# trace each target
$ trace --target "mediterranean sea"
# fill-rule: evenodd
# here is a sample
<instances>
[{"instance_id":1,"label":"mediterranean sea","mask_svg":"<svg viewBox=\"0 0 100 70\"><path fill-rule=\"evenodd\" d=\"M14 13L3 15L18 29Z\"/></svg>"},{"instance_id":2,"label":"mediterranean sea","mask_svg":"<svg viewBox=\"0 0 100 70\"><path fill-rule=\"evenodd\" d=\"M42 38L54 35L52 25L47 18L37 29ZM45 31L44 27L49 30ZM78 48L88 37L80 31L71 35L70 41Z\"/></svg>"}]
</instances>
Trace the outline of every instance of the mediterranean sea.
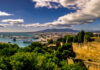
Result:
<instances>
[{"instance_id":1,"label":"mediterranean sea","mask_svg":"<svg viewBox=\"0 0 100 70\"><path fill-rule=\"evenodd\" d=\"M7 43L16 44L20 47L25 47L29 45L33 42L37 40L37 39L32 38L34 37L34 34L30 33L22 33L18 32L20 33L12 32L0 32L0 42ZM16 40L14 42L14 37Z\"/></svg>"}]
</instances>

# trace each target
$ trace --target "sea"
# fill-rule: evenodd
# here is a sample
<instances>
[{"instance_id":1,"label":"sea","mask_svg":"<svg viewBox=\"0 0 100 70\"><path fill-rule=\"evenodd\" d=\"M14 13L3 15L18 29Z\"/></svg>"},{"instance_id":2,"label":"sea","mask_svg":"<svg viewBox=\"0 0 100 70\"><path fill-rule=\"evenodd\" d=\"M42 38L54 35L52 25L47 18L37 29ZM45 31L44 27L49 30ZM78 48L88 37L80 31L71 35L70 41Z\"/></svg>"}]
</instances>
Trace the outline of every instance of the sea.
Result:
<instances>
[{"instance_id":1,"label":"sea","mask_svg":"<svg viewBox=\"0 0 100 70\"><path fill-rule=\"evenodd\" d=\"M24 41L31 41L34 42L37 41L37 39L29 38L29 37L34 37L34 34L33 33L24 33L24 32L0 32L0 42L3 42L3 43L11 43L11 44L17 44L19 47L25 47L31 44L31 42L26 42L25 44ZM16 41L13 41L13 38L12 37L26 37L24 40L23 38L16 38ZM27 39L26 39L27 38Z\"/></svg>"}]
</instances>

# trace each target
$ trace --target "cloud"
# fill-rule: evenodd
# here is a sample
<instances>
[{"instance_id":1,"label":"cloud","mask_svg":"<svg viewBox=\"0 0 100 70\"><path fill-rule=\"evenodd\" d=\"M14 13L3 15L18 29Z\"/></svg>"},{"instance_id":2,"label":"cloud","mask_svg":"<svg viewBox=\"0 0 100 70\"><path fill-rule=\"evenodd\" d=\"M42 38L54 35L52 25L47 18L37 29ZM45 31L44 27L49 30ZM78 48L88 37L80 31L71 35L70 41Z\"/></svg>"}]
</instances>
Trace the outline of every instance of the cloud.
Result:
<instances>
[{"instance_id":1,"label":"cloud","mask_svg":"<svg viewBox=\"0 0 100 70\"><path fill-rule=\"evenodd\" d=\"M55 8L63 7L70 8L82 7L82 5L83 5L89 0L82 1L84 0L31 0L36 3L35 5L36 9L38 7L42 7ZM76 5L76 6L75 7L75 5Z\"/></svg>"},{"instance_id":2,"label":"cloud","mask_svg":"<svg viewBox=\"0 0 100 70\"><path fill-rule=\"evenodd\" d=\"M0 21L3 23L10 23L10 25L20 25L25 22L24 21L23 19L5 19Z\"/></svg>"},{"instance_id":3,"label":"cloud","mask_svg":"<svg viewBox=\"0 0 100 70\"><path fill-rule=\"evenodd\" d=\"M52 26L58 26L58 25L62 26L60 25L64 26L65 24L66 28L68 26L72 26L78 24L85 24L90 23L96 21L94 20L100 17L100 3L99 5L100 1L100 0L33 0L33 2L36 2L35 7L42 7L55 8L56 5L56 8L63 7L70 9L75 9L76 11L77 12L67 14L58 18L56 21L51 22L43 24L43 25ZM53 2L54 5L52 5Z\"/></svg>"},{"instance_id":4,"label":"cloud","mask_svg":"<svg viewBox=\"0 0 100 70\"><path fill-rule=\"evenodd\" d=\"M38 23L35 23L31 24L24 24L21 26L30 27L38 27L42 25L43 24Z\"/></svg>"},{"instance_id":5,"label":"cloud","mask_svg":"<svg viewBox=\"0 0 100 70\"><path fill-rule=\"evenodd\" d=\"M0 27L4 27L9 26L9 24L0 24Z\"/></svg>"},{"instance_id":6,"label":"cloud","mask_svg":"<svg viewBox=\"0 0 100 70\"><path fill-rule=\"evenodd\" d=\"M0 16L10 16L13 15L5 12L0 11Z\"/></svg>"},{"instance_id":7,"label":"cloud","mask_svg":"<svg viewBox=\"0 0 100 70\"><path fill-rule=\"evenodd\" d=\"M22 28L28 31L28 30L32 31L36 30L34 31L41 30L51 28L58 28L56 27L60 28L67 27L72 27L73 25L84 24L91 23L95 21L96 19L100 17L100 0L34 0L32 1L36 3L35 6L36 8L41 7L54 8L58 8L62 7L70 9L74 9L77 11L73 13L69 13L63 16L59 17L57 18L59 19L52 21L54 22L49 22L42 24L38 23L28 24L21 24L25 21L22 19L10 19L2 20L3 23L5 22L6 23L10 23L10 25L13 24L17 24L19 25L20 23L20 28L19 26L20 30ZM1 26L9 26L9 24L4 24L6 25L2 24Z\"/></svg>"},{"instance_id":8,"label":"cloud","mask_svg":"<svg viewBox=\"0 0 100 70\"><path fill-rule=\"evenodd\" d=\"M94 21L96 19L100 17L100 3L99 5L100 1L100 0L87 0L89 1L86 0L86 3L82 6L79 5L80 10L79 8L75 13L71 13L58 18L57 22L58 21L61 21L62 23L69 24L79 24L90 23ZM85 3L85 0L84 1ZM82 5L82 4L81 3L81 5Z\"/></svg>"},{"instance_id":9,"label":"cloud","mask_svg":"<svg viewBox=\"0 0 100 70\"><path fill-rule=\"evenodd\" d=\"M38 8L38 7L42 7L55 8L59 8L61 6L59 4L55 4L53 3L57 3L58 0L32 0L33 2L37 2L36 3L35 7ZM51 3L52 1L52 5Z\"/></svg>"}]
</instances>

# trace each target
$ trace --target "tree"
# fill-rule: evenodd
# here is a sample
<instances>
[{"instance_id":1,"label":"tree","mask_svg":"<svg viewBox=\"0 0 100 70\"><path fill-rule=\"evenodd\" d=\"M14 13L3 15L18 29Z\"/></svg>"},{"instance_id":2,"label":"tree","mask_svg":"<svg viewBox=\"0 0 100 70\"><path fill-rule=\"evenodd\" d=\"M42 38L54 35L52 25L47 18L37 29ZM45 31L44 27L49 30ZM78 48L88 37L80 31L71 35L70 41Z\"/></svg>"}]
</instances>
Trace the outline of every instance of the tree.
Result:
<instances>
[{"instance_id":1,"label":"tree","mask_svg":"<svg viewBox=\"0 0 100 70\"><path fill-rule=\"evenodd\" d=\"M60 50L73 50L72 45L72 43L67 43L63 44L60 48L57 49Z\"/></svg>"},{"instance_id":2,"label":"tree","mask_svg":"<svg viewBox=\"0 0 100 70\"><path fill-rule=\"evenodd\" d=\"M49 41L48 39L48 44L53 44L54 43L52 39L50 39Z\"/></svg>"},{"instance_id":3,"label":"tree","mask_svg":"<svg viewBox=\"0 0 100 70\"><path fill-rule=\"evenodd\" d=\"M38 66L37 70L58 70L58 67L56 63L55 62L56 59L52 59L54 58L53 54L49 54L49 52L47 55L47 53L43 55L38 55L37 57L38 61L37 66Z\"/></svg>"},{"instance_id":4,"label":"tree","mask_svg":"<svg viewBox=\"0 0 100 70\"><path fill-rule=\"evenodd\" d=\"M84 39L86 42L91 41L92 41L91 37L93 37L93 33L89 32L86 32L84 38Z\"/></svg>"},{"instance_id":5,"label":"tree","mask_svg":"<svg viewBox=\"0 0 100 70\"><path fill-rule=\"evenodd\" d=\"M64 60L70 57L75 57L75 53L73 52L72 45L71 43L67 43L63 45L64 46L59 47L57 51L56 52L56 57L61 60L63 60L64 58Z\"/></svg>"},{"instance_id":6,"label":"tree","mask_svg":"<svg viewBox=\"0 0 100 70\"><path fill-rule=\"evenodd\" d=\"M83 43L84 42L84 38L85 32L83 30L79 33L78 34L78 41L79 43Z\"/></svg>"},{"instance_id":7,"label":"tree","mask_svg":"<svg viewBox=\"0 0 100 70\"><path fill-rule=\"evenodd\" d=\"M85 63L80 62L76 62L78 63L68 65L66 61L64 60L60 62L60 63L62 67L61 66L62 70L88 70L84 64Z\"/></svg>"},{"instance_id":8,"label":"tree","mask_svg":"<svg viewBox=\"0 0 100 70\"><path fill-rule=\"evenodd\" d=\"M69 35L67 35L63 38L68 42L66 43L72 43L73 41L73 37Z\"/></svg>"},{"instance_id":9,"label":"tree","mask_svg":"<svg viewBox=\"0 0 100 70\"><path fill-rule=\"evenodd\" d=\"M43 53L43 54L47 52L43 49L38 47L37 47L32 51L38 53Z\"/></svg>"},{"instance_id":10,"label":"tree","mask_svg":"<svg viewBox=\"0 0 100 70\"><path fill-rule=\"evenodd\" d=\"M11 60L10 64L12 65L12 69L15 70L36 70L36 67L37 61L36 57L34 53L30 53L26 52L28 53L20 52L18 53L14 54L16 55L11 56L11 58L10 62Z\"/></svg>"},{"instance_id":11,"label":"tree","mask_svg":"<svg viewBox=\"0 0 100 70\"><path fill-rule=\"evenodd\" d=\"M38 42L32 42L34 43L30 43L32 44L27 47L30 47L30 51L32 51L37 47L42 48L43 46L43 44Z\"/></svg>"},{"instance_id":12,"label":"tree","mask_svg":"<svg viewBox=\"0 0 100 70\"><path fill-rule=\"evenodd\" d=\"M67 37L63 38L62 39L57 41L57 46L59 46L56 50L48 48L46 48L48 47L38 42L34 42L30 45L26 47L22 48L18 47L18 45L14 44L15 45L10 44L0 43L0 69L5 70L86 70L86 66L85 68L84 63L80 63L76 62L75 64L68 65L67 62L67 58L73 57L72 58L76 57L75 56L75 52L74 54L72 46L72 40L73 42L72 36L65 36ZM62 42L62 40L64 44L61 46L60 47L60 42ZM69 42L71 43L65 43L66 39ZM78 36L77 37L78 39Z\"/></svg>"},{"instance_id":13,"label":"tree","mask_svg":"<svg viewBox=\"0 0 100 70\"><path fill-rule=\"evenodd\" d=\"M78 36L77 35L73 37L73 42L76 43L78 42Z\"/></svg>"},{"instance_id":14,"label":"tree","mask_svg":"<svg viewBox=\"0 0 100 70\"><path fill-rule=\"evenodd\" d=\"M0 69L5 70L12 70L12 67L10 63L10 58L8 57L1 56L0 59Z\"/></svg>"},{"instance_id":15,"label":"tree","mask_svg":"<svg viewBox=\"0 0 100 70\"><path fill-rule=\"evenodd\" d=\"M0 55L5 56L9 56L13 55L17 52L19 48L18 45L14 44L15 45L9 44L2 43L2 44L0 44L1 45L2 45L0 51ZM4 47L3 48L3 46L4 46Z\"/></svg>"}]
</instances>

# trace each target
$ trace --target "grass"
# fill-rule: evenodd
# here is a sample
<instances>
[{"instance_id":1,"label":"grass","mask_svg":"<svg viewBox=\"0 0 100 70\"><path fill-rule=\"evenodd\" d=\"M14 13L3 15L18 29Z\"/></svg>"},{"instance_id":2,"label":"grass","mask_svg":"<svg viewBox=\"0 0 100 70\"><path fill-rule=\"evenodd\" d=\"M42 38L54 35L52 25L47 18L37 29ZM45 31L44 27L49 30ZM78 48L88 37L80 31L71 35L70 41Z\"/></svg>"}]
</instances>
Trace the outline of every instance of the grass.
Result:
<instances>
[{"instance_id":1,"label":"grass","mask_svg":"<svg viewBox=\"0 0 100 70\"><path fill-rule=\"evenodd\" d=\"M93 37L93 39L95 39L95 41L92 42L84 43L83 44L73 43L73 49L76 54L76 59L81 59L85 61L88 61L91 62L91 64L93 63L93 64L97 64L97 65L100 64L100 37ZM89 69L89 70L94 70L94 67L92 66L90 68L92 69ZM95 70L98 70L98 69L95 68ZM99 70L100 70L100 69Z\"/></svg>"}]
</instances>

